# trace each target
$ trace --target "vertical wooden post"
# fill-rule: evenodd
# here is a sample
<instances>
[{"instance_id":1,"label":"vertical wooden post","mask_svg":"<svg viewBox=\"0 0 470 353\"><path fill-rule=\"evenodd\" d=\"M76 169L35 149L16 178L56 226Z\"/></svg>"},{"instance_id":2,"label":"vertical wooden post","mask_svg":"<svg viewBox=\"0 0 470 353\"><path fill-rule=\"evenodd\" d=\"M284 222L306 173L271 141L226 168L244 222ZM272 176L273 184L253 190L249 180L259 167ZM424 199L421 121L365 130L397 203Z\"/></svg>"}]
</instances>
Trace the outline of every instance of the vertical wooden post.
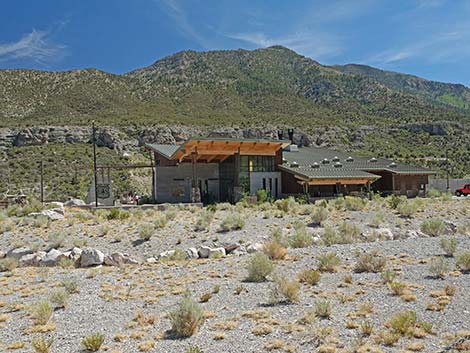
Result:
<instances>
[{"instance_id":1,"label":"vertical wooden post","mask_svg":"<svg viewBox=\"0 0 470 353\"><path fill-rule=\"evenodd\" d=\"M40 193L41 203L44 203L44 164L43 160L41 160L40 165Z\"/></svg>"},{"instance_id":2,"label":"vertical wooden post","mask_svg":"<svg viewBox=\"0 0 470 353\"><path fill-rule=\"evenodd\" d=\"M95 123L93 119L92 123L93 143L93 164L94 172L95 200L95 207L98 207L98 195L97 186L98 188L97 181L97 166L96 147L96 132Z\"/></svg>"}]
</instances>

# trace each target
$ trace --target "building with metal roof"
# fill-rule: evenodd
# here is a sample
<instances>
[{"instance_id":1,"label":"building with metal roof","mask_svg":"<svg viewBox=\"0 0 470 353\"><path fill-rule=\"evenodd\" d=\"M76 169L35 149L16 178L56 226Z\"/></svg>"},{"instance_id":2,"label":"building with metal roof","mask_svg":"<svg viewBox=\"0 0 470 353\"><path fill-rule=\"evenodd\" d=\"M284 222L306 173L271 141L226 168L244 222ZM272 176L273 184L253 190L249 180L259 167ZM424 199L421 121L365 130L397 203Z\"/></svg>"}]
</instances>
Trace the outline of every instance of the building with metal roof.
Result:
<instances>
[{"instance_id":1,"label":"building with metal roof","mask_svg":"<svg viewBox=\"0 0 470 353\"><path fill-rule=\"evenodd\" d=\"M366 193L374 190L386 194L393 193L414 196L424 192L430 175L435 174L431 170L381 158L356 156L329 149L313 147L301 147L291 144L292 131L288 131L290 140L282 140L282 133L279 140L194 137L179 145L157 144L148 144L147 148L153 152L155 165L154 196L157 202L195 202L201 200L208 203L222 201L236 202L244 193L254 194L260 189L265 189L274 199L290 195L301 195L313 198Z\"/></svg>"}]
</instances>

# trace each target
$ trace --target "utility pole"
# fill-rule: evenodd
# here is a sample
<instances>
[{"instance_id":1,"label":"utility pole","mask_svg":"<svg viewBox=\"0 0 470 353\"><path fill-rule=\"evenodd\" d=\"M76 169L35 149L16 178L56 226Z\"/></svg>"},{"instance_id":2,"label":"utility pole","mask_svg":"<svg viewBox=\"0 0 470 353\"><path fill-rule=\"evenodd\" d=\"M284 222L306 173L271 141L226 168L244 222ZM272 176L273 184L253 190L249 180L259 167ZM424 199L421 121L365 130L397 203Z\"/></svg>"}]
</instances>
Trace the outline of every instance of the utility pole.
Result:
<instances>
[{"instance_id":1,"label":"utility pole","mask_svg":"<svg viewBox=\"0 0 470 353\"><path fill-rule=\"evenodd\" d=\"M98 207L98 195L97 186L98 188L97 181L97 167L96 148L96 133L95 122L93 119L92 123L93 143L93 159L94 177L94 181L95 203L95 207Z\"/></svg>"}]
</instances>

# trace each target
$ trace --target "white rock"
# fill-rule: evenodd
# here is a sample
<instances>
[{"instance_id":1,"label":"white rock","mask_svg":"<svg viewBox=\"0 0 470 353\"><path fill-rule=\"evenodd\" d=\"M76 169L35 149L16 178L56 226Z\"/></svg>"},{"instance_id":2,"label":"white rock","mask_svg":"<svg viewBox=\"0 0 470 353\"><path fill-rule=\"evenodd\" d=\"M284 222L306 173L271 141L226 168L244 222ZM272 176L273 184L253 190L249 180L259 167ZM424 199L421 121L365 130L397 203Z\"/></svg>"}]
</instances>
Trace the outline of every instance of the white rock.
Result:
<instances>
[{"instance_id":1,"label":"white rock","mask_svg":"<svg viewBox=\"0 0 470 353\"><path fill-rule=\"evenodd\" d=\"M121 266L125 264L137 264L138 262L130 257L128 254L124 254L120 252L116 252L110 255L106 255L104 259L104 264L110 266Z\"/></svg>"},{"instance_id":2,"label":"white rock","mask_svg":"<svg viewBox=\"0 0 470 353\"><path fill-rule=\"evenodd\" d=\"M4 251L0 251L0 259L2 259L6 257L7 255Z\"/></svg>"},{"instance_id":3,"label":"white rock","mask_svg":"<svg viewBox=\"0 0 470 353\"><path fill-rule=\"evenodd\" d=\"M103 264L105 255L100 251L96 249L90 248L84 248L82 252L80 259L80 266L83 267L87 267L99 265Z\"/></svg>"},{"instance_id":4,"label":"white rock","mask_svg":"<svg viewBox=\"0 0 470 353\"><path fill-rule=\"evenodd\" d=\"M259 243L252 243L254 244L249 244L246 248L247 253L251 253L260 252L263 250L263 244Z\"/></svg>"},{"instance_id":5,"label":"white rock","mask_svg":"<svg viewBox=\"0 0 470 353\"><path fill-rule=\"evenodd\" d=\"M49 220L53 221L60 220L64 219L64 212L63 208L53 208L55 209L50 209L44 210L40 212L31 213L27 216L35 218L42 216L46 216Z\"/></svg>"},{"instance_id":6,"label":"white rock","mask_svg":"<svg viewBox=\"0 0 470 353\"><path fill-rule=\"evenodd\" d=\"M25 255L31 254L34 253L32 249L25 247L19 247L21 248L16 248L9 251L6 255L8 257L10 257L18 259L18 260Z\"/></svg>"},{"instance_id":7,"label":"white rock","mask_svg":"<svg viewBox=\"0 0 470 353\"><path fill-rule=\"evenodd\" d=\"M22 256L20 260L20 265L23 266L38 266L40 262L41 258L36 254L28 254L23 256Z\"/></svg>"},{"instance_id":8,"label":"white rock","mask_svg":"<svg viewBox=\"0 0 470 353\"><path fill-rule=\"evenodd\" d=\"M175 250L169 250L164 252L163 252L159 254L159 258L163 259L167 259L172 257L175 253Z\"/></svg>"},{"instance_id":9,"label":"white rock","mask_svg":"<svg viewBox=\"0 0 470 353\"><path fill-rule=\"evenodd\" d=\"M52 249L41 259L40 264L43 266L56 266L60 260L60 257L64 254L60 251L56 249Z\"/></svg>"},{"instance_id":10,"label":"white rock","mask_svg":"<svg viewBox=\"0 0 470 353\"><path fill-rule=\"evenodd\" d=\"M73 247L71 251L70 258L71 258L76 261L78 261L80 258L83 251L79 248L77 247Z\"/></svg>"},{"instance_id":11,"label":"white rock","mask_svg":"<svg viewBox=\"0 0 470 353\"><path fill-rule=\"evenodd\" d=\"M85 206L86 204L83 200L77 199L70 199L64 203L64 206L70 207Z\"/></svg>"},{"instance_id":12,"label":"white rock","mask_svg":"<svg viewBox=\"0 0 470 353\"><path fill-rule=\"evenodd\" d=\"M219 248L211 248L210 251L209 257L216 256L226 256L226 253L225 248L221 247L217 247Z\"/></svg>"},{"instance_id":13,"label":"white rock","mask_svg":"<svg viewBox=\"0 0 470 353\"><path fill-rule=\"evenodd\" d=\"M150 264L154 264L157 263L158 260L156 258L152 257L146 259L146 263Z\"/></svg>"},{"instance_id":14,"label":"white rock","mask_svg":"<svg viewBox=\"0 0 470 353\"><path fill-rule=\"evenodd\" d=\"M185 251L187 259L197 259L199 257L198 250L195 248L189 248Z\"/></svg>"},{"instance_id":15,"label":"white rock","mask_svg":"<svg viewBox=\"0 0 470 353\"><path fill-rule=\"evenodd\" d=\"M203 245L198 250L198 254L200 258L209 258L211 252L211 248Z\"/></svg>"},{"instance_id":16,"label":"white rock","mask_svg":"<svg viewBox=\"0 0 470 353\"><path fill-rule=\"evenodd\" d=\"M381 238L384 239L389 240L393 240L394 238L393 232L388 228L380 228L378 229L377 230L378 234L380 234Z\"/></svg>"}]
</instances>

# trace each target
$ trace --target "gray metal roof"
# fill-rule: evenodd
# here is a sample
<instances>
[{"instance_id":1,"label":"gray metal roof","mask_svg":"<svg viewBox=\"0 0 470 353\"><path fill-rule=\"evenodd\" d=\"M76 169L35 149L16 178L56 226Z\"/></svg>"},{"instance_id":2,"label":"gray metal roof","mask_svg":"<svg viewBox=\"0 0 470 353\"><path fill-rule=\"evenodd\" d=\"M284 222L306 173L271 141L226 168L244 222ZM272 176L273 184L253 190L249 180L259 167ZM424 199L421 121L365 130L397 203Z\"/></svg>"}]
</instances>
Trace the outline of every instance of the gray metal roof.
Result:
<instances>
[{"instance_id":1,"label":"gray metal roof","mask_svg":"<svg viewBox=\"0 0 470 353\"><path fill-rule=\"evenodd\" d=\"M164 156L169 159L173 156L173 155L180 147L180 145L162 144L147 144L145 145L152 149L156 152Z\"/></svg>"},{"instance_id":2,"label":"gray metal roof","mask_svg":"<svg viewBox=\"0 0 470 353\"><path fill-rule=\"evenodd\" d=\"M427 168L413 166L383 158L364 157L337 151L330 149L311 147L301 147L296 152L284 151L283 154L284 161L282 168L292 173L304 176L310 178L334 178L343 177L355 178L377 176L371 173L381 171L388 171L397 174L408 174L419 175L426 174L430 175L435 173ZM339 164L339 167L334 167L335 163Z\"/></svg>"}]
</instances>

